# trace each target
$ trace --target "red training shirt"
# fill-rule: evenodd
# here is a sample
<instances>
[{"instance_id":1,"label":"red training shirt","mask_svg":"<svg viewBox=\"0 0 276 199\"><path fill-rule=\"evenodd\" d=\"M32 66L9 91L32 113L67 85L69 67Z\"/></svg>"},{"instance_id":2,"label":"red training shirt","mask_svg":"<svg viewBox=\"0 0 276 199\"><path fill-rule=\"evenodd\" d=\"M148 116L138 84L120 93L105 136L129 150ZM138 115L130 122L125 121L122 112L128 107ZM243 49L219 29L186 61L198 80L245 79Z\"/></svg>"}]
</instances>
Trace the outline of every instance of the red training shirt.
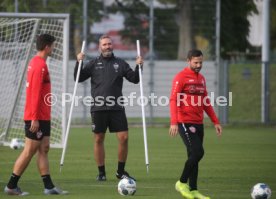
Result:
<instances>
[{"instance_id":1,"label":"red training shirt","mask_svg":"<svg viewBox=\"0 0 276 199\"><path fill-rule=\"evenodd\" d=\"M172 89L170 99L171 124L174 125L178 123L184 123L203 124L204 114L204 110L210 118L214 124L219 124L219 121L214 111L212 106L210 104L210 100L207 95L206 82L204 77L199 73L197 73L190 69L190 67L187 67L176 75L173 81Z\"/></svg>"},{"instance_id":2,"label":"red training shirt","mask_svg":"<svg viewBox=\"0 0 276 199\"><path fill-rule=\"evenodd\" d=\"M46 60L38 56L34 56L31 60L28 66L27 76L26 89L26 101L24 115L24 120L50 120L51 114L51 106L49 102L45 102L46 96L48 101L49 100L49 96L51 93L51 87L50 78L47 65Z\"/></svg>"}]
</instances>

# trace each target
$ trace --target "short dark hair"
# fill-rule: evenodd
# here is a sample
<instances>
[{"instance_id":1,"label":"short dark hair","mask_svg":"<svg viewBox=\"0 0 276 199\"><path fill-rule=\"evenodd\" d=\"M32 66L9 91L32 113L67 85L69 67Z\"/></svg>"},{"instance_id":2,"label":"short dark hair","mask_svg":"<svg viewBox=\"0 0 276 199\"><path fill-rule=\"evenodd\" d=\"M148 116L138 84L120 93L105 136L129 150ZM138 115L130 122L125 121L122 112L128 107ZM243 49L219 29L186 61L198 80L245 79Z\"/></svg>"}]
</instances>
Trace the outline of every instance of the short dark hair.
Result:
<instances>
[{"instance_id":1,"label":"short dark hair","mask_svg":"<svg viewBox=\"0 0 276 199\"><path fill-rule=\"evenodd\" d=\"M51 46L54 41L56 40L55 37L49 34L42 34L37 36L36 47L38 51L44 50L46 46Z\"/></svg>"},{"instance_id":2,"label":"short dark hair","mask_svg":"<svg viewBox=\"0 0 276 199\"><path fill-rule=\"evenodd\" d=\"M101 40L106 39L106 38L111 40L111 37L108 35L102 35L99 39L99 44Z\"/></svg>"},{"instance_id":3,"label":"short dark hair","mask_svg":"<svg viewBox=\"0 0 276 199\"><path fill-rule=\"evenodd\" d=\"M196 49L193 49L189 51L187 57L188 60L191 60L193 56L194 57L198 57L203 56L203 54L200 50Z\"/></svg>"}]
</instances>

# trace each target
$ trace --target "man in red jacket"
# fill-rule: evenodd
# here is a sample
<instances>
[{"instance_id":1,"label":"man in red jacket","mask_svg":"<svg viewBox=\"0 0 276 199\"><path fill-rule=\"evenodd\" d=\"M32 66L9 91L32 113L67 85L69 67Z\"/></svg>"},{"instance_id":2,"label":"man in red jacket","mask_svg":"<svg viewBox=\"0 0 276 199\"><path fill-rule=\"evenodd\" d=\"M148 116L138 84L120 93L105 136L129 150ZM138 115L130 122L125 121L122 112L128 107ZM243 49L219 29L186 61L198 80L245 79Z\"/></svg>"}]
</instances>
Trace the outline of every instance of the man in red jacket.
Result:
<instances>
[{"instance_id":1,"label":"man in red jacket","mask_svg":"<svg viewBox=\"0 0 276 199\"><path fill-rule=\"evenodd\" d=\"M31 60L28 66L26 88L26 99L24 115L25 127L25 145L23 150L17 159L14 165L13 172L7 185L4 190L5 193L9 195L27 195L29 192L22 192L17 183L33 157L37 152L37 165L44 184L44 194L64 194L68 193L54 186L50 176L48 156L50 137L50 132L51 106L45 102L46 97L51 93L51 86L49 73L46 61L47 57L50 56L53 50L54 46L55 37L48 34L42 34L37 37L36 46L38 52Z\"/></svg>"},{"instance_id":2,"label":"man in red jacket","mask_svg":"<svg viewBox=\"0 0 276 199\"><path fill-rule=\"evenodd\" d=\"M215 125L216 132L219 137L222 133L222 128L211 105L210 100L207 95L206 84L205 78L199 73L202 67L203 59L203 53L199 50L190 50L187 57L187 61L189 65L176 75L173 82L170 100L171 125L169 132L170 136L175 136L179 133L187 149L188 157L183 170L181 177L176 183L175 187L178 192L180 192L183 197L189 199L210 199L210 198L200 193L197 189L197 183L199 162L202 158L204 154L203 144L204 128L203 126L204 110Z\"/></svg>"}]
</instances>

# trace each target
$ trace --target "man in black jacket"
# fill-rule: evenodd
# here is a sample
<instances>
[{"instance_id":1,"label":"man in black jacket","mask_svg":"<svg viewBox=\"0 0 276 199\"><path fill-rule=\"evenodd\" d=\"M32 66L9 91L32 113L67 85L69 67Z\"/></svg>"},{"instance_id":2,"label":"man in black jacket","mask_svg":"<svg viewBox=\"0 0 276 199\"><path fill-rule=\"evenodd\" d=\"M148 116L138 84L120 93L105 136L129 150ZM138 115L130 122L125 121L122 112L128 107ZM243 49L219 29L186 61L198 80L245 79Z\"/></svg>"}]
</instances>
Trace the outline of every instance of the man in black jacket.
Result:
<instances>
[{"instance_id":1,"label":"man in black jacket","mask_svg":"<svg viewBox=\"0 0 276 199\"><path fill-rule=\"evenodd\" d=\"M136 67L134 72L127 63L121 59L114 56L113 51L112 41L110 37L104 34L99 40L99 51L101 52L100 56L92 60L82 67L80 73L79 82L82 82L91 77L91 95L92 99L91 106L92 130L94 133L94 154L95 160L98 166L99 174L95 179L99 181L106 181L105 162L105 154L104 145L105 133L108 127L110 132L116 132L119 144L118 149L118 167L116 177L120 179L127 177L133 178L125 170L125 164L127 159L128 149L128 125L124 107L121 103L123 80L124 76L129 81L136 84L139 83L139 71L138 64L142 65L143 61L142 57L136 57ZM84 54L80 52L77 56L77 61L74 73L74 79L76 80L78 66L78 62L84 59Z\"/></svg>"}]
</instances>

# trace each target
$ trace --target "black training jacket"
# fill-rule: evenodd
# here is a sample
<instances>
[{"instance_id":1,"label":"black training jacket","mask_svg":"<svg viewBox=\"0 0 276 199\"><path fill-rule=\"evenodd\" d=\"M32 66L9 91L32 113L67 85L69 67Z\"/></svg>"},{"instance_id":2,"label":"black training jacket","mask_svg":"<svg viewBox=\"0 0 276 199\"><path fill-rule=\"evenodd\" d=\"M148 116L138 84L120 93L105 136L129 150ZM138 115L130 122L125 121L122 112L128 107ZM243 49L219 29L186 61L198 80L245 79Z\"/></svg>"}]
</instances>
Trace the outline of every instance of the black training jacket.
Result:
<instances>
[{"instance_id":1,"label":"black training jacket","mask_svg":"<svg viewBox=\"0 0 276 199\"><path fill-rule=\"evenodd\" d=\"M79 82L83 82L89 78L91 78L91 112L95 111L110 110L124 110L124 107L121 102L117 103L117 100L122 94L123 79L124 77L129 81L136 84L139 83L139 68L137 65L134 72L127 62L113 55L113 56L109 58L104 58L102 55L90 61L82 67L80 73ZM77 61L74 71L74 80L76 81L77 72L78 68L78 63Z\"/></svg>"}]
</instances>

